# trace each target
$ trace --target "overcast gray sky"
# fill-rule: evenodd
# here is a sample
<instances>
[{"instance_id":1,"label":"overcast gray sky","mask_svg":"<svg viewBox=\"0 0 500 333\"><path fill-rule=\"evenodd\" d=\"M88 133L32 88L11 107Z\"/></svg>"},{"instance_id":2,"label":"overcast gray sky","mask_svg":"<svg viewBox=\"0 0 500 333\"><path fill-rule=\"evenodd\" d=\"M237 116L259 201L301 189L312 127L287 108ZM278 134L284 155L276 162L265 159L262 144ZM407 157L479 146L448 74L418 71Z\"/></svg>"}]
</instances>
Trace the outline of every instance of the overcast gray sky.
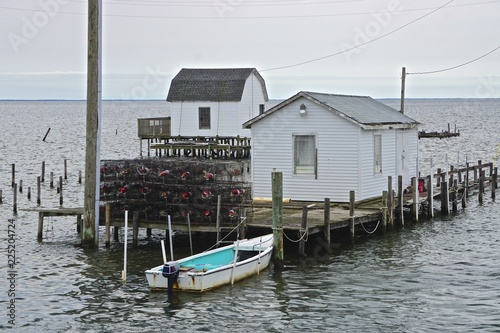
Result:
<instances>
[{"instance_id":1,"label":"overcast gray sky","mask_svg":"<svg viewBox=\"0 0 500 333\"><path fill-rule=\"evenodd\" d=\"M182 68L255 67L265 79L270 99L287 98L302 90L320 92L371 96L375 98L400 98L401 70L404 65L409 73L431 72L459 66L455 69L429 74L409 74L406 79L406 97L411 98L460 97L483 98L500 97L500 31L500 1L462 0L331 0L153 0L147 1L103 0L103 99L166 99L171 78ZM0 0L0 99L86 99L87 0Z\"/></svg>"}]
</instances>

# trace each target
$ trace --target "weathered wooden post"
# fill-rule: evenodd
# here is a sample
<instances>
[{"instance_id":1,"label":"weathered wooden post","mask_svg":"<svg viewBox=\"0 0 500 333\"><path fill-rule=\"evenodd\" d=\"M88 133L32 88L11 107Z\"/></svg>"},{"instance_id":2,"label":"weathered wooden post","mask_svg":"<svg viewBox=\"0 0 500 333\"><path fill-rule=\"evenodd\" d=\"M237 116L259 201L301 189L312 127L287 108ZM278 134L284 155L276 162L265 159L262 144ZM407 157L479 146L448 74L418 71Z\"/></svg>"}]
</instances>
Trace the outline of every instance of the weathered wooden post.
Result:
<instances>
[{"instance_id":1,"label":"weathered wooden post","mask_svg":"<svg viewBox=\"0 0 500 333\"><path fill-rule=\"evenodd\" d=\"M17 214L17 185L18 187L17 183L14 184L13 201L13 213L16 214Z\"/></svg>"},{"instance_id":2,"label":"weathered wooden post","mask_svg":"<svg viewBox=\"0 0 500 333\"><path fill-rule=\"evenodd\" d=\"M219 194L217 198L216 220L216 239L217 247L219 246L220 236L221 238L220 232L220 228L221 212L220 214L221 206L221 195Z\"/></svg>"},{"instance_id":3,"label":"weathered wooden post","mask_svg":"<svg viewBox=\"0 0 500 333\"><path fill-rule=\"evenodd\" d=\"M404 209L403 205L404 201L403 196L403 179L402 175L398 175L398 215L399 221L400 226L404 226Z\"/></svg>"},{"instance_id":4,"label":"weathered wooden post","mask_svg":"<svg viewBox=\"0 0 500 333\"><path fill-rule=\"evenodd\" d=\"M418 209L419 203L419 196L418 179L417 177L413 177L412 179L413 191L413 202L412 206L413 216L415 222L418 222L419 208Z\"/></svg>"},{"instance_id":5,"label":"weathered wooden post","mask_svg":"<svg viewBox=\"0 0 500 333\"><path fill-rule=\"evenodd\" d=\"M41 178L39 175L37 178L37 205L40 205L41 203Z\"/></svg>"},{"instance_id":6,"label":"weathered wooden post","mask_svg":"<svg viewBox=\"0 0 500 333\"><path fill-rule=\"evenodd\" d=\"M461 204L462 202L462 209L465 209L466 207L466 202L468 194L468 187L467 185L468 181L467 176L465 176L463 184L463 190Z\"/></svg>"},{"instance_id":7,"label":"weathered wooden post","mask_svg":"<svg viewBox=\"0 0 500 333\"><path fill-rule=\"evenodd\" d=\"M453 186L452 206L452 210L455 214L458 210L458 180L456 179L454 179Z\"/></svg>"},{"instance_id":8,"label":"weathered wooden post","mask_svg":"<svg viewBox=\"0 0 500 333\"><path fill-rule=\"evenodd\" d=\"M283 226L282 222L283 208L282 172L281 172L272 171L272 196L273 230L273 241L274 243L273 258L275 269L282 270L284 267L284 257L283 234Z\"/></svg>"},{"instance_id":9,"label":"weathered wooden post","mask_svg":"<svg viewBox=\"0 0 500 333\"><path fill-rule=\"evenodd\" d=\"M38 242L41 242L43 237L43 219L44 217L43 212L40 211L39 214L38 223L37 238ZM40 178L39 176L38 178Z\"/></svg>"},{"instance_id":10,"label":"weathered wooden post","mask_svg":"<svg viewBox=\"0 0 500 333\"><path fill-rule=\"evenodd\" d=\"M42 161L41 179L41 182L44 182L45 180L45 161Z\"/></svg>"},{"instance_id":11,"label":"weathered wooden post","mask_svg":"<svg viewBox=\"0 0 500 333\"><path fill-rule=\"evenodd\" d=\"M52 172L50 172L50 176L49 183L50 188L53 188L54 186L54 173Z\"/></svg>"},{"instance_id":12,"label":"weathered wooden post","mask_svg":"<svg viewBox=\"0 0 500 333\"><path fill-rule=\"evenodd\" d=\"M495 200L496 194L495 192L497 187L497 173L498 169L499 168L495 167L492 174L491 175L491 196L492 200Z\"/></svg>"},{"instance_id":13,"label":"weathered wooden post","mask_svg":"<svg viewBox=\"0 0 500 333\"><path fill-rule=\"evenodd\" d=\"M448 198L449 198L448 194L449 192L448 185L446 181L442 181L441 186L441 213L444 215L448 215L449 213L449 202Z\"/></svg>"},{"instance_id":14,"label":"weathered wooden post","mask_svg":"<svg viewBox=\"0 0 500 333\"><path fill-rule=\"evenodd\" d=\"M328 249L330 249L331 242L330 227L331 229L330 222L331 224L330 215L330 198L324 198L324 239L327 245Z\"/></svg>"},{"instance_id":15,"label":"weathered wooden post","mask_svg":"<svg viewBox=\"0 0 500 333\"><path fill-rule=\"evenodd\" d=\"M82 184L82 173L83 172L79 171L78 179L78 183L81 184Z\"/></svg>"},{"instance_id":16,"label":"weathered wooden post","mask_svg":"<svg viewBox=\"0 0 500 333\"><path fill-rule=\"evenodd\" d=\"M88 37L87 76L86 143L84 205L84 211L82 237L82 245L94 246L97 249L99 240L98 234L99 228L99 208L100 172L97 171L100 169L100 130L102 122L101 111L102 75L101 60L101 40L102 32L101 28L102 16L102 0L88 0Z\"/></svg>"},{"instance_id":17,"label":"weathered wooden post","mask_svg":"<svg viewBox=\"0 0 500 333\"><path fill-rule=\"evenodd\" d=\"M11 187L14 188L15 184L15 164L12 164L12 176Z\"/></svg>"},{"instance_id":18,"label":"weathered wooden post","mask_svg":"<svg viewBox=\"0 0 500 333\"><path fill-rule=\"evenodd\" d=\"M307 222L308 208L307 206L303 206L302 210L302 214L301 225L299 232L299 255L303 257L305 257L305 240L304 238L307 231Z\"/></svg>"},{"instance_id":19,"label":"weathered wooden post","mask_svg":"<svg viewBox=\"0 0 500 333\"><path fill-rule=\"evenodd\" d=\"M438 177L437 178L437 182L436 186L439 187L440 187L441 179L441 172L442 174L441 168L438 168L437 171L437 173L436 173Z\"/></svg>"},{"instance_id":20,"label":"weathered wooden post","mask_svg":"<svg viewBox=\"0 0 500 333\"><path fill-rule=\"evenodd\" d=\"M1 188L0 190L0 204L4 203L3 202L3 196Z\"/></svg>"},{"instance_id":21,"label":"weathered wooden post","mask_svg":"<svg viewBox=\"0 0 500 333\"><path fill-rule=\"evenodd\" d=\"M387 213L388 217L387 218L389 227L392 229L394 228L394 197L392 185L392 176L388 176L388 186L387 193L388 191L387 202Z\"/></svg>"},{"instance_id":22,"label":"weathered wooden post","mask_svg":"<svg viewBox=\"0 0 500 333\"><path fill-rule=\"evenodd\" d=\"M64 159L64 179L67 180L67 159Z\"/></svg>"},{"instance_id":23,"label":"weathered wooden post","mask_svg":"<svg viewBox=\"0 0 500 333\"><path fill-rule=\"evenodd\" d=\"M433 184L433 180L432 171L431 173L427 179L427 193L428 209L427 214L429 218L433 218L434 216L434 203Z\"/></svg>"},{"instance_id":24,"label":"weathered wooden post","mask_svg":"<svg viewBox=\"0 0 500 333\"><path fill-rule=\"evenodd\" d=\"M349 202L350 202L349 206L350 210L349 215L350 216L349 221L349 225L350 235L351 241L354 241L355 237L355 214L354 216L355 208L355 191L350 191Z\"/></svg>"},{"instance_id":25,"label":"weathered wooden post","mask_svg":"<svg viewBox=\"0 0 500 333\"><path fill-rule=\"evenodd\" d=\"M110 204L106 204L105 209L105 245L106 247L110 247L110 214L111 208Z\"/></svg>"},{"instance_id":26,"label":"weathered wooden post","mask_svg":"<svg viewBox=\"0 0 500 333\"><path fill-rule=\"evenodd\" d=\"M113 229L114 234L113 237L114 241L117 242L119 241L119 231L120 227L118 226L114 226Z\"/></svg>"},{"instance_id":27,"label":"weathered wooden post","mask_svg":"<svg viewBox=\"0 0 500 333\"><path fill-rule=\"evenodd\" d=\"M484 184L484 172L482 171L480 171L479 178L479 183L478 198L479 204L482 204L483 202Z\"/></svg>"},{"instance_id":28,"label":"weathered wooden post","mask_svg":"<svg viewBox=\"0 0 500 333\"><path fill-rule=\"evenodd\" d=\"M23 191L23 182L22 178L19 182L19 193L22 193Z\"/></svg>"},{"instance_id":29,"label":"weathered wooden post","mask_svg":"<svg viewBox=\"0 0 500 333\"><path fill-rule=\"evenodd\" d=\"M136 209L133 213L133 248L137 248L138 244L138 234L139 216L139 211L137 210Z\"/></svg>"},{"instance_id":30,"label":"weathered wooden post","mask_svg":"<svg viewBox=\"0 0 500 333\"><path fill-rule=\"evenodd\" d=\"M469 171L470 163L468 162L466 162L466 173L465 178L467 182L466 185L468 188L469 184L468 185L469 178Z\"/></svg>"},{"instance_id":31,"label":"weathered wooden post","mask_svg":"<svg viewBox=\"0 0 500 333\"><path fill-rule=\"evenodd\" d=\"M27 199L30 200L31 200L31 187L28 187ZM0 202L1 204L1 199ZM1 191L0 193L1 195Z\"/></svg>"},{"instance_id":32,"label":"weathered wooden post","mask_svg":"<svg viewBox=\"0 0 500 333\"><path fill-rule=\"evenodd\" d=\"M382 228L383 232L386 232L387 228L387 212L388 208L387 207L388 197L388 193L387 191L383 191L382 196L382 209L381 207L382 219L381 217Z\"/></svg>"},{"instance_id":33,"label":"weathered wooden post","mask_svg":"<svg viewBox=\"0 0 500 333\"><path fill-rule=\"evenodd\" d=\"M60 176L59 179L59 191L60 197L59 195L59 200L61 207L63 204L63 185L62 176Z\"/></svg>"}]
</instances>

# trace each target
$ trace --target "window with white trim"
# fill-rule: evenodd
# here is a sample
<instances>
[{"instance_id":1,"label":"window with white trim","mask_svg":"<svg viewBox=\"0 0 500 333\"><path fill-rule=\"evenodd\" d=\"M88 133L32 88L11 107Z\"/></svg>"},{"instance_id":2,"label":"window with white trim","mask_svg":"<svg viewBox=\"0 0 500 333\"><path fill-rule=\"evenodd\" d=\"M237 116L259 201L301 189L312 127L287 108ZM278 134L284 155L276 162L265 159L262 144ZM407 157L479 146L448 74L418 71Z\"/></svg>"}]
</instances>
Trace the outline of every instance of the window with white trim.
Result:
<instances>
[{"instance_id":1,"label":"window with white trim","mask_svg":"<svg viewBox=\"0 0 500 333\"><path fill-rule=\"evenodd\" d=\"M293 135L294 149L294 174L316 174L317 167L316 166L316 139L315 135Z\"/></svg>"},{"instance_id":2,"label":"window with white trim","mask_svg":"<svg viewBox=\"0 0 500 333\"><path fill-rule=\"evenodd\" d=\"M211 127L210 111L210 107L199 107L199 129L210 129Z\"/></svg>"},{"instance_id":3,"label":"window with white trim","mask_svg":"<svg viewBox=\"0 0 500 333\"><path fill-rule=\"evenodd\" d=\"M382 173L382 136L379 134L375 134L374 137L374 166L374 173L377 174Z\"/></svg>"}]
</instances>

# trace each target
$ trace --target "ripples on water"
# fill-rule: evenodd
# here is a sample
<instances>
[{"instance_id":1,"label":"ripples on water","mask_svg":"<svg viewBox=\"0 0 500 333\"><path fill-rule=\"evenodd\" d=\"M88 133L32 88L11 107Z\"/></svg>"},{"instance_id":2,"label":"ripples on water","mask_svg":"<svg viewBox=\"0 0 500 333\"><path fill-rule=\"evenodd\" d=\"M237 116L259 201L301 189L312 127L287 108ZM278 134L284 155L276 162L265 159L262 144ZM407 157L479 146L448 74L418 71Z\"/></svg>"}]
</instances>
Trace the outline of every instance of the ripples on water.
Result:
<instances>
[{"instance_id":1,"label":"ripples on water","mask_svg":"<svg viewBox=\"0 0 500 333\"><path fill-rule=\"evenodd\" d=\"M127 284L120 282L123 263L123 243L112 243L111 249L87 250L79 247L74 218L53 218L45 220L43 244L36 241L37 213L21 210L15 218L17 231L16 330L30 332L51 331L128 332L176 330L215 332L336 332L417 332L500 331L500 269L499 204L487 199L480 207L473 196L466 210L453 216L407 225L404 229L382 235L362 236L354 243L333 246L331 256L311 251L307 260L300 260L292 254L287 255L284 272L277 272L272 267L256 277L203 294L176 293L169 301L165 293L150 293L144 277L143 270L162 263L160 241L164 233L155 230L150 240L141 229L139 249L129 251ZM42 161L46 161L47 171L62 175L63 159L68 159L69 177L65 184L65 206L81 206L83 186L77 183L77 172L84 169L85 116L84 102L0 102L0 115L9 126L0 135L0 186L4 194L4 202L0 207L0 221L4 224L11 218L12 192L10 185L11 164L16 163L17 179L23 179L25 187L35 188ZM407 102L408 114L422 122L428 131L445 129L446 122L455 123L463 135L450 140L421 141L421 164L427 164L432 156L434 164L445 163L441 152L449 151L449 161L457 159L459 150L464 158L490 160L500 140L497 136L499 101L443 101L428 100ZM106 102L104 110L102 159L131 158L138 156L139 146L136 130L136 117L164 116L164 102ZM59 203L55 190L49 188L46 180L42 194L42 207L57 207ZM8 284L1 278L1 308L6 309ZM36 207L36 199L29 202L24 194L19 196L19 209ZM179 245L175 247L176 257L188 255L189 250ZM0 313L0 328L8 328L5 313ZM7 257L0 260L1 272L7 272ZM49 126L51 130L46 143L41 140ZM6 244L6 228L2 227L1 239Z\"/></svg>"}]
</instances>

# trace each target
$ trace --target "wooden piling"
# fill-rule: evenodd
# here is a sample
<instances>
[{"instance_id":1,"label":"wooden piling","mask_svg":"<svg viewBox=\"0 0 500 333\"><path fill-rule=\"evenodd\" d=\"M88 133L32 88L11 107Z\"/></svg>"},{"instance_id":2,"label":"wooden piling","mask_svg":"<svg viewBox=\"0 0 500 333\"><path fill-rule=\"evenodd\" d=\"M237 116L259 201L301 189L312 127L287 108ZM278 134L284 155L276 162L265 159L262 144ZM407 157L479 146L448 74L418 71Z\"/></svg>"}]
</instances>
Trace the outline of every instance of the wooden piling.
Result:
<instances>
[{"instance_id":1,"label":"wooden piling","mask_svg":"<svg viewBox=\"0 0 500 333\"><path fill-rule=\"evenodd\" d=\"M466 207L466 203L468 192L468 182L467 175L464 179L463 186L462 199L461 201L462 205L462 209L465 209Z\"/></svg>"},{"instance_id":2,"label":"wooden piling","mask_svg":"<svg viewBox=\"0 0 500 333\"><path fill-rule=\"evenodd\" d=\"M3 196L1 188L0 190L0 204L4 203L3 202Z\"/></svg>"},{"instance_id":3,"label":"wooden piling","mask_svg":"<svg viewBox=\"0 0 500 333\"><path fill-rule=\"evenodd\" d=\"M110 247L110 214L111 206L110 204L106 204L105 209L105 247Z\"/></svg>"},{"instance_id":4,"label":"wooden piling","mask_svg":"<svg viewBox=\"0 0 500 333\"><path fill-rule=\"evenodd\" d=\"M398 212L398 222L400 226L404 226L404 219L403 200L403 179L402 175L399 175L398 178L398 208L397 206Z\"/></svg>"},{"instance_id":5,"label":"wooden piling","mask_svg":"<svg viewBox=\"0 0 500 333\"><path fill-rule=\"evenodd\" d=\"M45 142L46 138L48 135L51 129L50 126L47 131L42 140L43 141Z\"/></svg>"},{"instance_id":6,"label":"wooden piling","mask_svg":"<svg viewBox=\"0 0 500 333\"><path fill-rule=\"evenodd\" d=\"M78 183L81 184L82 184L82 173L83 172L79 171L78 179Z\"/></svg>"},{"instance_id":7,"label":"wooden piling","mask_svg":"<svg viewBox=\"0 0 500 333\"><path fill-rule=\"evenodd\" d=\"M14 188L15 184L15 164L12 164L12 176L11 187Z\"/></svg>"},{"instance_id":8,"label":"wooden piling","mask_svg":"<svg viewBox=\"0 0 500 333\"><path fill-rule=\"evenodd\" d=\"M67 159L64 159L64 178L66 181L67 177Z\"/></svg>"},{"instance_id":9,"label":"wooden piling","mask_svg":"<svg viewBox=\"0 0 500 333\"><path fill-rule=\"evenodd\" d=\"M44 216L42 212L39 212L38 225L37 235L37 239L40 243L42 241L43 233L43 220ZM37 178L40 179L40 176Z\"/></svg>"},{"instance_id":10,"label":"wooden piling","mask_svg":"<svg viewBox=\"0 0 500 333\"><path fill-rule=\"evenodd\" d=\"M382 206L381 210L382 218L381 217L382 231L385 232L386 232L387 228L387 212L388 208L387 207L388 197L388 193L387 191L383 191L382 196Z\"/></svg>"},{"instance_id":11,"label":"wooden piling","mask_svg":"<svg viewBox=\"0 0 500 333\"><path fill-rule=\"evenodd\" d=\"M63 204L63 185L62 176L60 176L59 181L59 202L62 207Z\"/></svg>"},{"instance_id":12,"label":"wooden piling","mask_svg":"<svg viewBox=\"0 0 500 333\"><path fill-rule=\"evenodd\" d=\"M324 231L323 229L324 235L324 239L327 245L328 249L330 249L331 242L330 227L331 220L330 217L330 198L324 198Z\"/></svg>"},{"instance_id":13,"label":"wooden piling","mask_svg":"<svg viewBox=\"0 0 500 333\"><path fill-rule=\"evenodd\" d=\"M388 186L387 190L388 194L387 199L387 213L388 217L387 218L389 227L392 229L394 226L394 194L392 186L392 176L388 176Z\"/></svg>"},{"instance_id":14,"label":"wooden piling","mask_svg":"<svg viewBox=\"0 0 500 333\"><path fill-rule=\"evenodd\" d=\"M478 187L479 185L478 194L478 198L479 204L482 204L483 202L484 184L484 177L483 179L484 172L480 172L479 178L479 182Z\"/></svg>"},{"instance_id":15,"label":"wooden piling","mask_svg":"<svg viewBox=\"0 0 500 333\"><path fill-rule=\"evenodd\" d=\"M31 187L28 187L27 199L30 200L31 200ZM1 191L0 193L1 195ZM1 204L1 200L0 202Z\"/></svg>"},{"instance_id":16,"label":"wooden piling","mask_svg":"<svg viewBox=\"0 0 500 333\"><path fill-rule=\"evenodd\" d=\"M413 197L412 212L413 218L415 222L418 222L419 208L418 210L419 200L419 194L418 183L418 179L417 177L413 177L412 179L413 191Z\"/></svg>"},{"instance_id":17,"label":"wooden piling","mask_svg":"<svg viewBox=\"0 0 500 333\"><path fill-rule=\"evenodd\" d=\"M302 211L302 215L301 226L298 234L299 236L299 255L303 257L305 257L305 243L306 243L304 238L307 231L307 222L308 208L307 206L303 206Z\"/></svg>"},{"instance_id":18,"label":"wooden piling","mask_svg":"<svg viewBox=\"0 0 500 333\"><path fill-rule=\"evenodd\" d=\"M458 181L459 180L455 179L453 181L453 187L452 206L452 210L455 214L458 210Z\"/></svg>"},{"instance_id":19,"label":"wooden piling","mask_svg":"<svg viewBox=\"0 0 500 333\"><path fill-rule=\"evenodd\" d=\"M219 242L221 238L220 230L221 212L220 214L221 206L221 195L219 194L217 198L216 220L216 243L218 247L219 243Z\"/></svg>"},{"instance_id":20,"label":"wooden piling","mask_svg":"<svg viewBox=\"0 0 500 333\"><path fill-rule=\"evenodd\" d=\"M429 218L433 218L434 216L434 208L433 184L433 178L432 173L431 171L431 175L428 176L427 181L427 196L428 208L427 215Z\"/></svg>"},{"instance_id":21,"label":"wooden piling","mask_svg":"<svg viewBox=\"0 0 500 333\"><path fill-rule=\"evenodd\" d=\"M119 240L119 231L120 227L116 226L114 226L113 229L114 235L113 235L114 237L113 238L115 242L118 242Z\"/></svg>"},{"instance_id":22,"label":"wooden piling","mask_svg":"<svg viewBox=\"0 0 500 333\"><path fill-rule=\"evenodd\" d=\"M22 193L23 191L23 180L20 180L19 185L19 193Z\"/></svg>"},{"instance_id":23,"label":"wooden piling","mask_svg":"<svg viewBox=\"0 0 500 333\"><path fill-rule=\"evenodd\" d=\"M448 186L447 181L445 181L441 183L441 213L444 215L448 215L449 213L449 208L448 193L449 189Z\"/></svg>"},{"instance_id":24,"label":"wooden piling","mask_svg":"<svg viewBox=\"0 0 500 333\"><path fill-rule=\"evenodd\" d=\"M41 182L44 182L45 180L45 161L42 161L41 179Z\"/></svg>"},{"instance_id":25,"label":"wooden piling","mask_svg":"<svg viewBox=\"0 0 500 333\"><path fill-rule=\"evenodd\" d=\"M37 205L40 205L41 203L41 178L39 175L37 178Z\"/></svg>"},{"instance_id":26,"label":"wooden piling","mask_svg":"<svg viewBox=\"0 0 500 333\"><path fill-rule=\"evenodd\" d=\"M17 183L14 184L13 201L13 213L16 214L17 214L17 187L18 187Z\"/></svg>"},{"instance_id":27,"label":"wooden piling","mask_svg":"<svg viewBox=\"0 0 500 333\"><path fill-rule=\"evenodd\" d=\"M350 210L349 215L350 216L349 221L349 227L351 240L353 241L355 237L355 214L354 216L355 208L355 191L350 191L349 200L350 204L349 205Z\"/></svg>"},{"instance_id":28,"label":"wooden piling","mask_svg":"<svg viewBox=\"0 0 500 333\"><path fill-rule=\"evenodd\" d=\"M441 172L442 174L441 168L438 168L436 172L437 176L438 174L436 186L439 187L440 187L441 179Z\"/></svg>"},{"instance_id":29,"label":"wooden piling","mask_svg":"<svg viewBox=\"0 0 500 333\"><path fill-rule=\"evenodd\" d=\"M50 172L50 176L49 183L50 188L54 188L54 173L52 172Z\"/></svg>"},{"instance_id":30,"label":"wooden piling","mask_svg":"<svg viewBox=\"0 0 500 333\"><path fill-rule=\"evenodd\" d=\"M133 248L137 248L138 244L138 234L139 216L139 210L138 212L137 210L133 212Z\"/></svg>"},{"instance_id":31,"label":"wooden piling","mask_svg":"<svg viewBox=\"0 0 500 333\"><path fill-rule=\"evenodd\" d=\"M495 192L497 187L497 171L498 171L497 167L495 167L491 176L491 199L494 200L495 200L496 194Z\"/></svg>"},{"instance_id":32,"label":"wooden piling","mask_svg":"<svg viewBox=\"0 0 500 333\"><path fill-rule=\"evenodd\" d=\"M275 269L282 270L284 267L283 225L282 221L283 215L283 207L282 172L272 171L272 195L273 237L274 246L273 257L274 265Z\"/></svg>"}]
</instances>

